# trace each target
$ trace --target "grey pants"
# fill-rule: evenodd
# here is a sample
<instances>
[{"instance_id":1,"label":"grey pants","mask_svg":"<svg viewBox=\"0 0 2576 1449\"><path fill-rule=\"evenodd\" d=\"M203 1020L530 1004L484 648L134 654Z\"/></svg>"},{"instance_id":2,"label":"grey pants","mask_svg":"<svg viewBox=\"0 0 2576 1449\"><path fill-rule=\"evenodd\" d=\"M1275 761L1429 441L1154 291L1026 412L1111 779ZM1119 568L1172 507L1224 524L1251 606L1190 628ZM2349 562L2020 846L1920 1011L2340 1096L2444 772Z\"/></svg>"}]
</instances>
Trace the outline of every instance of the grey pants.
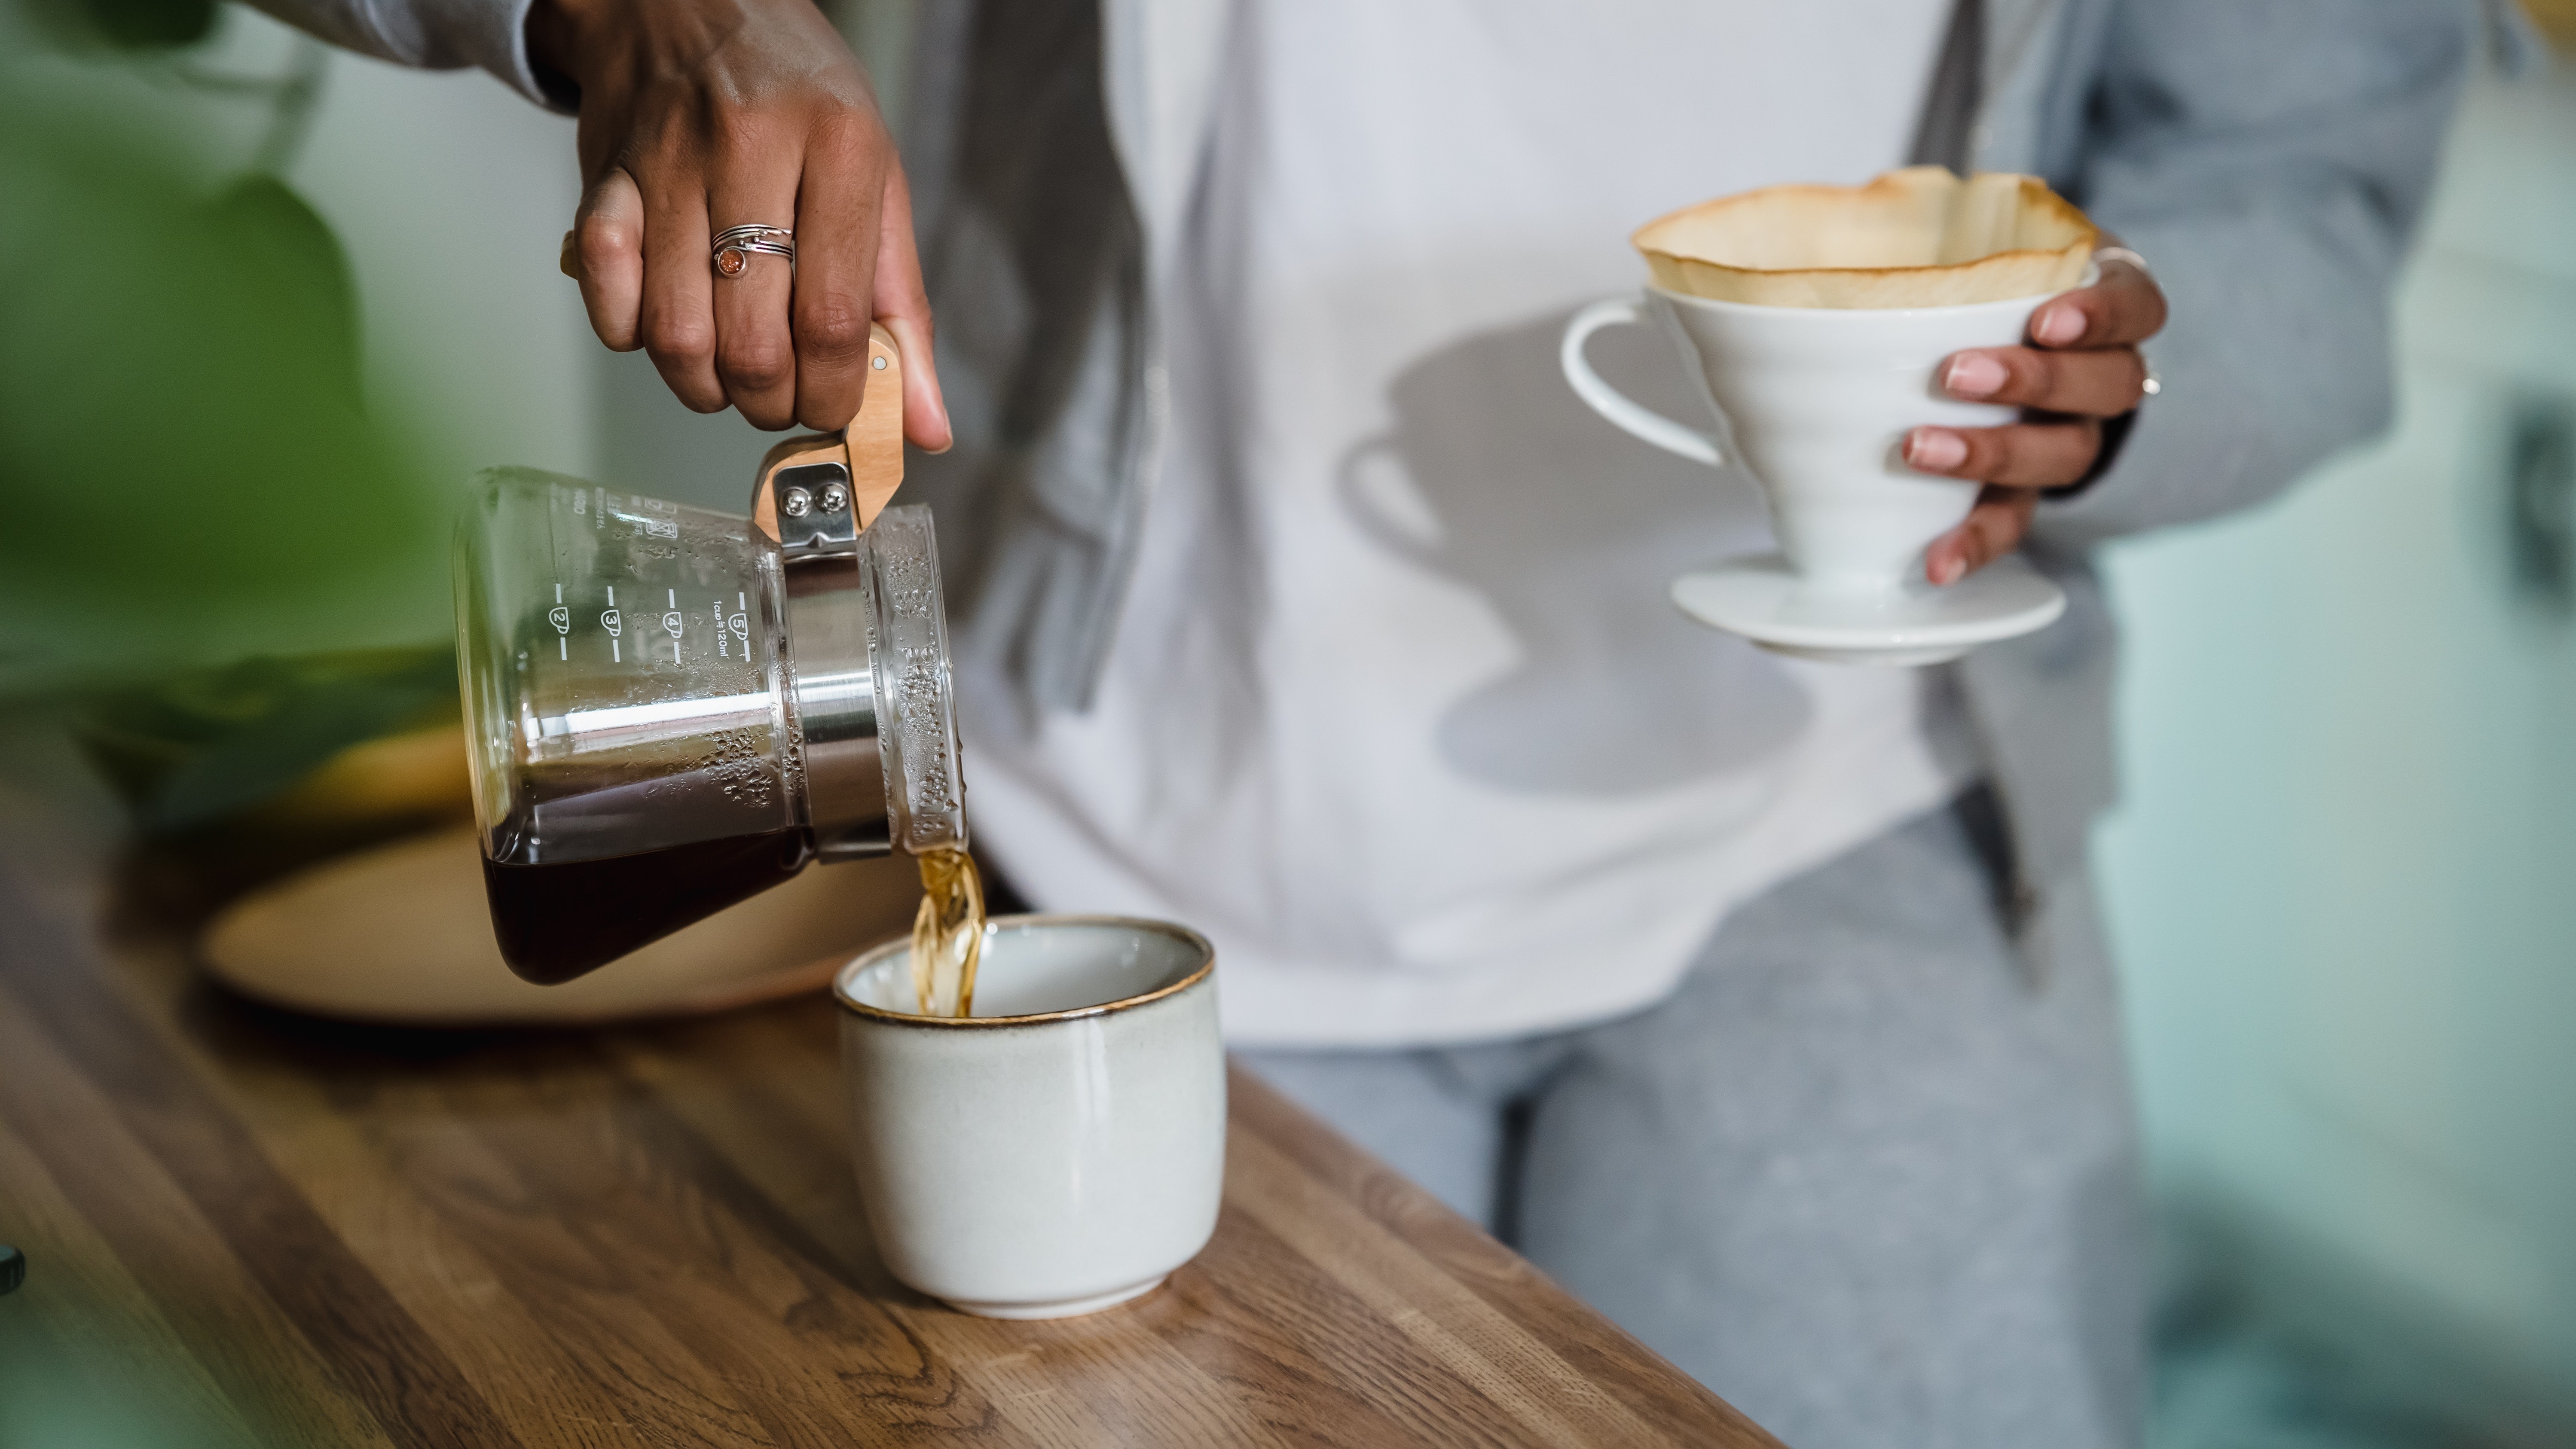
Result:
<instances>
[{"instance_id":1,"label":"grey pants","mask_svg":"<svg viewBox=\"0 0 2576 1449\"><path fill-rule=\"evenodd\" d=\"M2047 989L2034 992L1996 919L1992 880L1956 807L1917 820L1768 893L1728 919L1675 995L1637 1016L1560 1034L1443 1050L1246 1053L1256 1072L1467 1215L1492 1227L1565 1285L1799 1449L2062 1449L2138 1443L2144 1414L2146 1241L2114 984L2103 949L2061 951Z\"/></svg>"}]
</instances>

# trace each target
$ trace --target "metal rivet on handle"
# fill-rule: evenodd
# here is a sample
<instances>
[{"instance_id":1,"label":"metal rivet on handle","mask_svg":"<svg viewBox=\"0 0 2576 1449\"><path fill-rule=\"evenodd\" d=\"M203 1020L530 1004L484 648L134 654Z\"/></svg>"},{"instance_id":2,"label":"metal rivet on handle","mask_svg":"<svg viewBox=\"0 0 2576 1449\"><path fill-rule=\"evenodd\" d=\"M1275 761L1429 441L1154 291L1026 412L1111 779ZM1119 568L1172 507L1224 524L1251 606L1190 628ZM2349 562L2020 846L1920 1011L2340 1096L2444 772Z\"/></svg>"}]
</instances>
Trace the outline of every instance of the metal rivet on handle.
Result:
<instances>
[{"instance_id":1,"label":"metal rivet on handle","mask_svg":"<svg viewBox=\"0 0 2576 1449\"><path fill-rule=\"evenodd\" d=\"M882 371L888 367L888 359L880 355L872 358L872 367L876 370Z\"/></svg>"},{"instance_id":2,"label":"metal rivet on handle","mask_svg":"<svg viewBox=\"0 0 2576 1449\"><path fill-rule=\"evenodd\" d=\"M780 509L787 517L802 518L811 511L813 503L811 495L803 488L789 488L780 500Z\"/></svg>"},{"instance_id":3,"label":"metal rivet on handle","mask_svg":"<svg viewBox=\"0 0 2576 1449\"><path fill-rule=\"evenodd\" d=\"M820 508L827 513L840 513L848 508L850 500L848 490L841 484L833 483L825 486L819 496Z\"/></svg>"}]
</instances>

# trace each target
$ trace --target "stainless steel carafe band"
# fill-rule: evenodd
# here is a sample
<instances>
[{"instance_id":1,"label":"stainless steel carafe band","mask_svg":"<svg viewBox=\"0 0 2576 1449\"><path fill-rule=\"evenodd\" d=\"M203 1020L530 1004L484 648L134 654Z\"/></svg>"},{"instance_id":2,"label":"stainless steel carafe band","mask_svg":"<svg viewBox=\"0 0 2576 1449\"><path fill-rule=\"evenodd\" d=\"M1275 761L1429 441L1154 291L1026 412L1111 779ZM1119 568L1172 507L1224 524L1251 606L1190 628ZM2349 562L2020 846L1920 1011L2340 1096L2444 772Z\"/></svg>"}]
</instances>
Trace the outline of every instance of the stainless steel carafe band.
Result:
<instances>
[{"instance_id":1,"label":"stainless steel carafe band","mask_svg":"<svg viewBox=\"0 0 2576 1449\"><path fill-rule=\"evenodd\" d=\"M867 627L868 608L860 562L854 555L789 564L785 571L793 689L810 822L821 858L880 855L891 849L884 769L878 738L880 725Z\"/></svg>"},{"instance_id":2,"label":"stainless steel carafe band","mask_svg":"<svg viewBox=\"0 0 2576 1449\"><path fill-rule=\"evenodd\" d=\"M891 850L884 768L878 741L880 723L869 635L870 604L861 559L863 540L853 506L849 471L839 460L819 460L765 470L754 491L753 518L775 523L785 581L788 657L809 823L823 859L875 856Z\"/></svg>"}]
</instances>

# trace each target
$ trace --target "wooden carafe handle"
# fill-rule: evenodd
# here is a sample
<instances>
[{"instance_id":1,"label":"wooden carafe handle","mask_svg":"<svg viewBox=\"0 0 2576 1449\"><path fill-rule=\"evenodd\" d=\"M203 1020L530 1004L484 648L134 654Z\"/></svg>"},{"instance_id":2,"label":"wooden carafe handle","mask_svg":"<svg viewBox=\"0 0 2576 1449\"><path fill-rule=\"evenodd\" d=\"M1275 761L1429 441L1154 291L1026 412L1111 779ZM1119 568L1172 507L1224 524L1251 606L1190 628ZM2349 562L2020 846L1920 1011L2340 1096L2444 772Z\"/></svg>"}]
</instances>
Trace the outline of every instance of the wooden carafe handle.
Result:
<instances>
[{"instance_id":1,"label":"wooden carafe handle","mask_svg":"<svg viewBox=\"0 0 2576 1449\"><path fill-rule=\"evenodd\" d=\"M778 512L781 475L791 470L836 463L846 470L856 532L863 532L885 508L903 479L903 361L893 335L881 324L872 324L865 396L860 412L841 432L802 435L785 440L768 451L760 465L752 506L753 525L775 542L782 537Z\"/></svg>"}]
</instances>

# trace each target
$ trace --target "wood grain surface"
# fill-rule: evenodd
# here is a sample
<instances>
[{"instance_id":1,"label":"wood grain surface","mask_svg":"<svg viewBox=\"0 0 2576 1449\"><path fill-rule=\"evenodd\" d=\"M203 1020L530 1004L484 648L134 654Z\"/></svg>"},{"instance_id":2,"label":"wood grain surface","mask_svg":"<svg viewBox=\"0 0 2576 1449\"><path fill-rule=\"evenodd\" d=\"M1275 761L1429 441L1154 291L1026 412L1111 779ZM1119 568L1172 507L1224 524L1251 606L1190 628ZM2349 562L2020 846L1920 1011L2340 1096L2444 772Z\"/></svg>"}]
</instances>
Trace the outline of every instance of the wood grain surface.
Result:
<instances>
[{"instance_id":1,"label":"wood grain surface","mask_svg":"<svg viewBox=\"0 0 2576 1449\"><path fill-rule=\"evenodd\" d=\"M892 1282L869 1245L846 1156L834 1009L820 996L688 1022L573 1033L413 1033L339 1026L243 1004L201 983L183 931L120 898L97 821L45 817L61 805L0 791L0 1237L28 1253L26 1286L0 1300L0 1445L253 1446L850 1445L1762 1445L1776 1441L1486 1237L1243 1074L1235 1074L1225 1207L1211 1247L1147 1299L1083 1319L1012 1324L961 1316Z\"/></svg>"}]
</instances>

